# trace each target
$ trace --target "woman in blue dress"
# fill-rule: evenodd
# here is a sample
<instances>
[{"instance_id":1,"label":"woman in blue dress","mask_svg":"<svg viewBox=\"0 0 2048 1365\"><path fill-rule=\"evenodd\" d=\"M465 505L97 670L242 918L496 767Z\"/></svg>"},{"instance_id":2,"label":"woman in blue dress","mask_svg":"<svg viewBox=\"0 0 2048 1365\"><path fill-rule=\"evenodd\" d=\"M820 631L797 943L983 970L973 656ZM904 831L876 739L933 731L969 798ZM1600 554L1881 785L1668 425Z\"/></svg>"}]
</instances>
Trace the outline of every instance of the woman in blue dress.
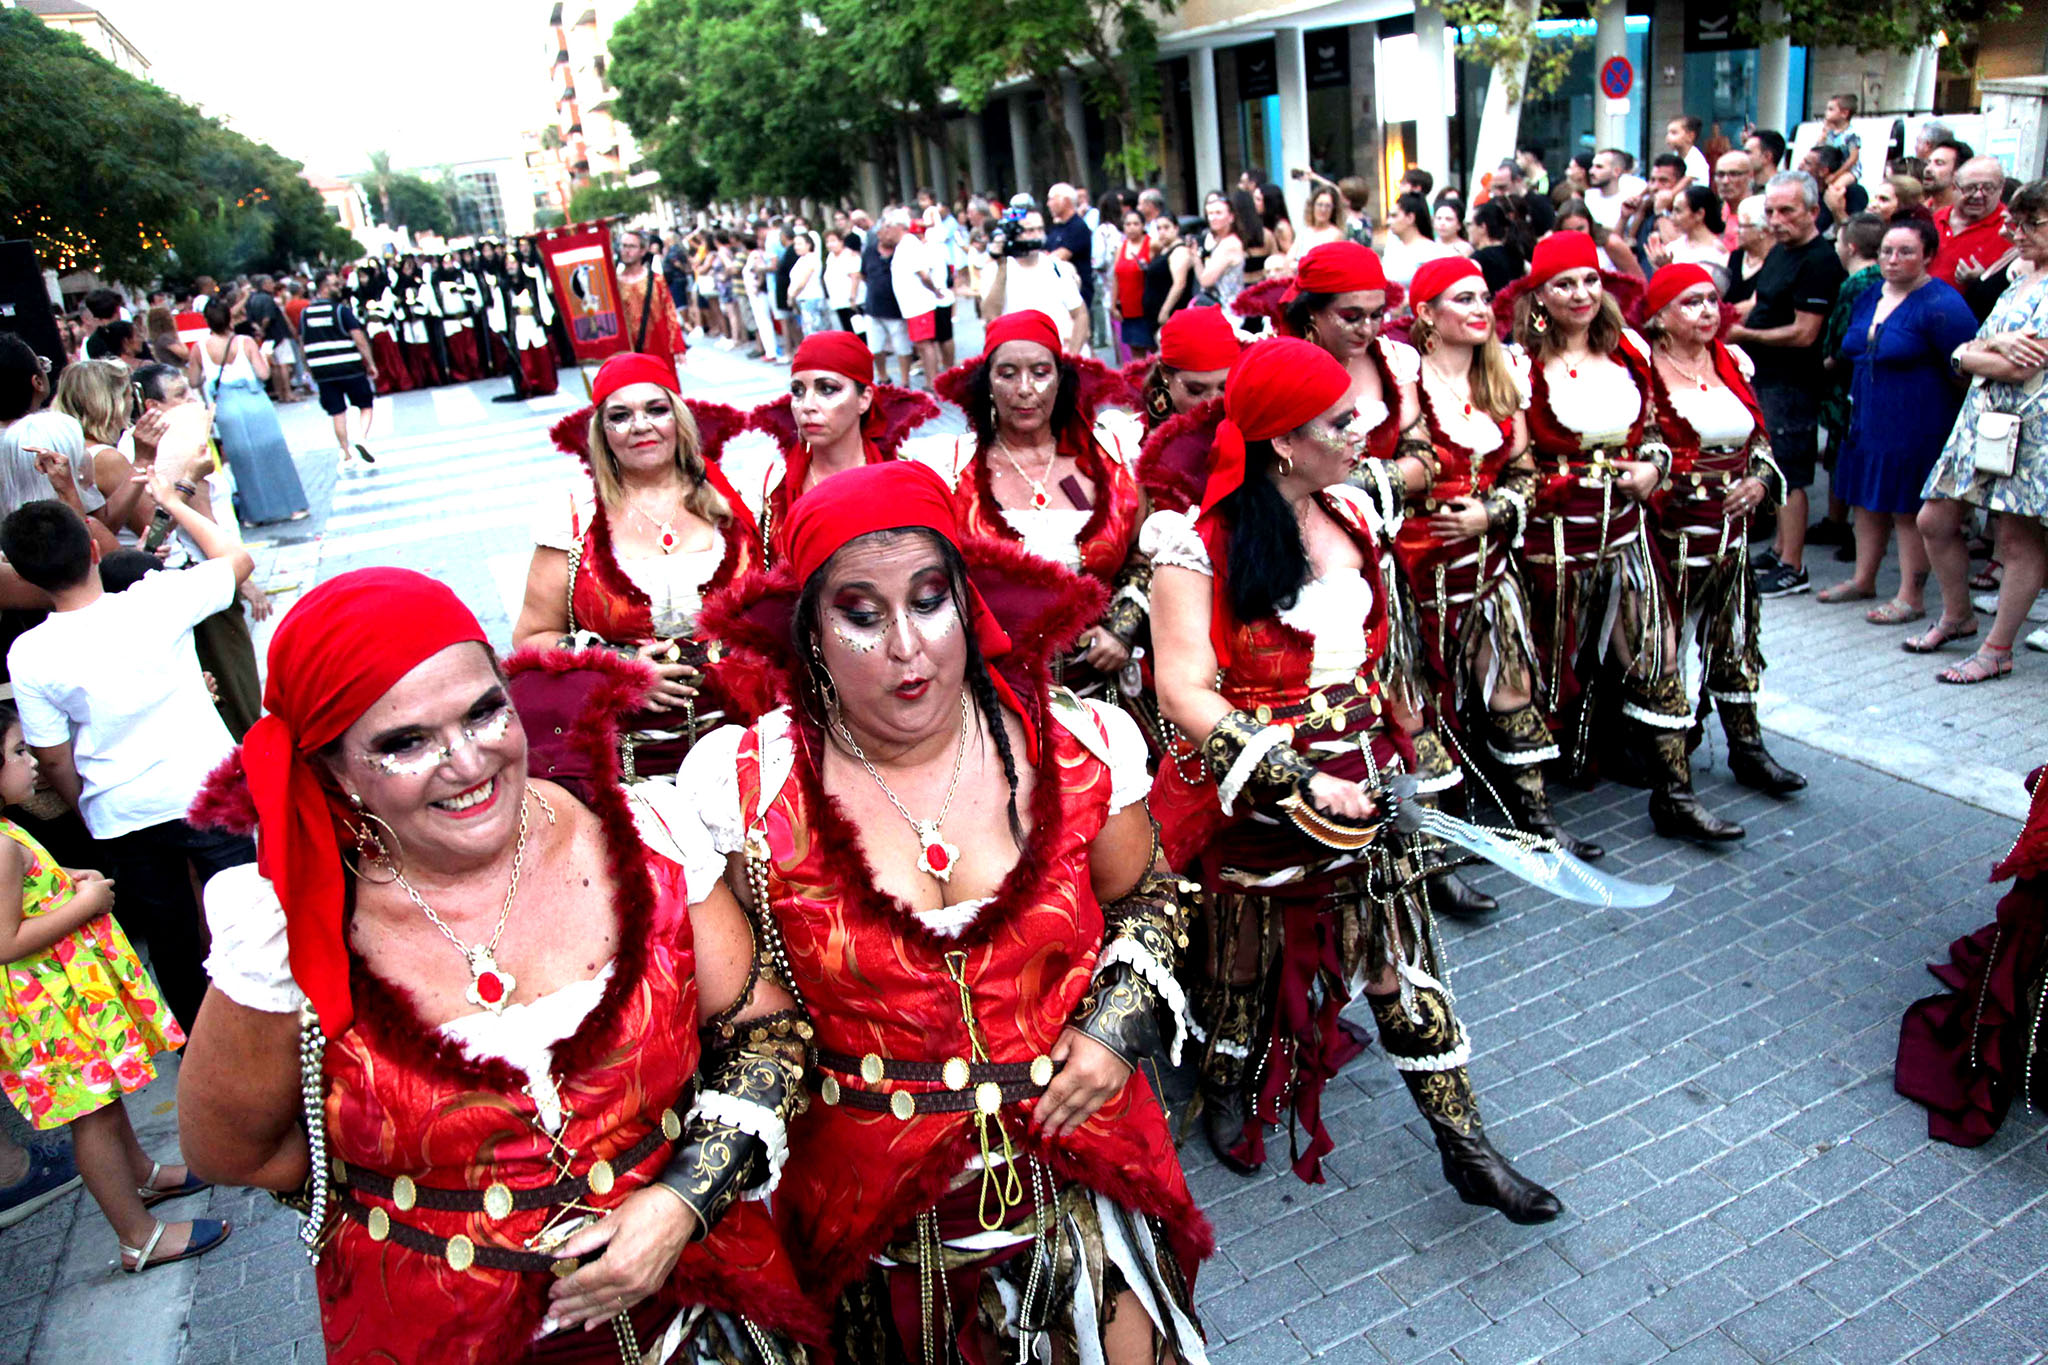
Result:
<instances>
[{"instance_id":1,"label":"woman in blue dress","mask_svg":"<svg viewBox=\"0 0 2048 1365\"><path fill-rule=\"evenodd\" d=\"M1853 365L1849 429L1833 473L1834 491L1855 509L1856 565L1852 578L1819 594L1818 601L1831 603L1873 598L1890 531L1896 526L1900 547L1901 584L1894 599L1865 613L1873 624L1894 625L1924 617L1923 584L1930 564L1916 524L1923 484L1940 456L1964 394L1950 367L1949 354L1976 334L1976 320L1958 290L1927 273L1940 244L1934 226L1922 220L1899 219L1885 231L1878 254L1883 286L1868 290L1854 303L1841 355Z\"/></svg>"},{"instance_id":2,"label":"woman in blue dress","mask_svg":"<svg viewBox=\"0 0 2048 1365\"><path fill-rule=\"evenodd\" d=\"M221 449L234 479L236 513L242 522L253 526L306 518L309 505L268 391L269 363L253 339L231 332L231 306L215 297L203 311L210 334L191 350L199 391L205 401L213 405Z\"/></svg>"}]
</instances>

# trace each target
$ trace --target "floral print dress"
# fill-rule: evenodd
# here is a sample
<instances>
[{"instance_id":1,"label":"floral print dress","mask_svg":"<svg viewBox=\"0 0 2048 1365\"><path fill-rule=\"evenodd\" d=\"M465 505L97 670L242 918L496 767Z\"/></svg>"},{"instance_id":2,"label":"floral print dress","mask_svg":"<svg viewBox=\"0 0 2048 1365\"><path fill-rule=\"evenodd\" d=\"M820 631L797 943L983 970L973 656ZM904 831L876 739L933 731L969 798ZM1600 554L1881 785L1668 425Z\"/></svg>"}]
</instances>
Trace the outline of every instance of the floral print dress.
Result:
<instances>
[{"instance_id":1,"label":"floral print dress","mask_svg":"<svg viewBox=\"0 0 2048 1365\"><path fill-rule=\"evenodd\" d=\"M1923 489L1922 498L1956 498L1993 511L2039 519L2048 517L2048 392L1978 378L1972 383L1944 448ZM1980 339L2016 330L2048 335L2048 272L2009 286L1977 334ZM2023 413L2014 475L2004 478L1978 472L1973 465L1973 439L1977 415L1984 411Z\"/></svg>"},{"instance_id":2,"label":"floral print dress","mask_svg":"<svg viewBox=\"0 0 2048 1365\"><path fill-rule=\"evenodd\" d=\"M145 1086L156 1077L153 1055L181 1047L186 1038L121 928L110 915L101 914L49 948L0 967L0 1091L37 1129L55 1129ZM21 893L25 920L65 906L76 893L76 882L34 838L13 823L0 818L0 833L20 844L27 858Z\"/></svg>"}]
</instances>

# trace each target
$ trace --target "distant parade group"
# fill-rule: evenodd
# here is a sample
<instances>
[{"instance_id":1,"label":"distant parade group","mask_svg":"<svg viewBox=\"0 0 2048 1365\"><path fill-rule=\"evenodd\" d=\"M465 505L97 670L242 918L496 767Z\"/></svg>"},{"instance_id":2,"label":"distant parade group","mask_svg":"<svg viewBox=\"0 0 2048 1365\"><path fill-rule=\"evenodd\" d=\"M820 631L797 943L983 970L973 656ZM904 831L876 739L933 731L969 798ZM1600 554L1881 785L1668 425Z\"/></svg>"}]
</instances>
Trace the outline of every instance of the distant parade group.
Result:
<instances>
[{"instance_id":1,"label":"distant parade group","mask_svg":"<svg viewBox=\"0 0 2048 1365\"><path fill-rule=\"evenodd\" d=\"M542 397L557 391L556 366L573 358L565 342L557 344L555 309L540 256L530 238L507 245L489 241L456 252L375 259L350 268L344 291L366 331L376 365L376 393L383 395L495 377L511 377L515 399Z\"/></svg>"}]
</instances>

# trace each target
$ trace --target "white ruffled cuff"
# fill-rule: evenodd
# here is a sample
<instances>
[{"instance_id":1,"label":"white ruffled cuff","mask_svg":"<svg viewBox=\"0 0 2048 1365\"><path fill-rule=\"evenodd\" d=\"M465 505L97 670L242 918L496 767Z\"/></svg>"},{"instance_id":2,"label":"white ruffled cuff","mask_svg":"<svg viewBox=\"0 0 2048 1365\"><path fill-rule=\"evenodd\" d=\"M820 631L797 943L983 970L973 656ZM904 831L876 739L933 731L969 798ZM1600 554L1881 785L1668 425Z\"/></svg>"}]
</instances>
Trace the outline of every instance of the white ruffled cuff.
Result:
<instances>
[{"instance_id":1,"label":"white ruffled cuff","mask_svg":"<svg viewBox=\"0 0 2048 1365\"><path fill-rule=\"evenodd\" d=\"M743 1193L745 1199L766 1199L775 1191L789 1154L786 1125L774 1111L755 1101L741 1099L716 1091L706 1091L698 1096L691 1106L688 1117L693 1119L699 1116L710 1122L726 1125L758 1138L764 1144L769 1169L766 1179Z\"/></svg>"},{"instance_id":2,"label":"white ruffled cuff","mask_svg":"<svg viewBox=\"0 0 2048 1365\"><path fill-rule=\"evenodd\" d=\"M1292 738L1291 732L1281 727L1269 725L1249 741L1219 783L1220 809L1225 816L1233 815L1235 801L1259 764L1272 750L1290 743Z\"/></svg>"},{"instance_id":3,"label":"white ruffled cuff","mask_svg":"<svg viewBox=\"0 0 2048 1365\"><path fill-rule=\"evenodd\" d=\"M1183 1043L1190 1027L1187 999L1172 972L1144 947L1131 938L1118 938L1111 943L1098 959L1095 975L1099 977L1107 968L1120 963L1129 965L1149 984L1171 1013L1174 1027L1169 1046L1169 1061L1172 1066L1180 1066Z\"/></svg>"}]
</instances>

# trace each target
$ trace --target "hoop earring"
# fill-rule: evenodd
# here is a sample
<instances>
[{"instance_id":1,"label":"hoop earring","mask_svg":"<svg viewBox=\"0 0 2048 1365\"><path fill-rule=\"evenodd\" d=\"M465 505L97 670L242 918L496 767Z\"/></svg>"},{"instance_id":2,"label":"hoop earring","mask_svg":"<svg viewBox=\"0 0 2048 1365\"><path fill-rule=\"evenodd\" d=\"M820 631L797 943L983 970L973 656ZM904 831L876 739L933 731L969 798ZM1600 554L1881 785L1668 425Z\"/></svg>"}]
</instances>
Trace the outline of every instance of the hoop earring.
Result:
<instances>
[{"instance_id":1,"label":"hoop earring","mask_svg":"<svg viewBox=\"0 0 2048 1365\"><path fill-rule=\"evenodd\" d=\"M1289 457L1282 455L1275 458L1282 477L1290 477L1293 471L1293 460Z\"/></svg>"},{"instance_id":2,"label":"hoop earring","mask_svg":"<svg viewBox=\"0 0 2048 1365\"><path fill-rule=\"evenodd\" d=\"M811 642L813 684L825 709L827 719L834 717L839 713L839 700L828 669L823 659L820 645L814 636Z\"/></svg>"},{"instance_id":3,"label":"hoop earring","mask_svg":"<svg viewBox=\"0 0 2048 1365\"><path fill-rule=\"evenodd\" d=\"M375 885L390 884L398 879L402 856L402 845L390 824L365 808L358 794L350 793L348 798L353 814L358 822L349 827L353 836L352 858L345 856L343 860L351 873L364 882ZM381 865L391 874L382 879L367 875L360 864ZM383 834L379 834L373 826L381 827Z\"/></svg>"}]
</instances>

